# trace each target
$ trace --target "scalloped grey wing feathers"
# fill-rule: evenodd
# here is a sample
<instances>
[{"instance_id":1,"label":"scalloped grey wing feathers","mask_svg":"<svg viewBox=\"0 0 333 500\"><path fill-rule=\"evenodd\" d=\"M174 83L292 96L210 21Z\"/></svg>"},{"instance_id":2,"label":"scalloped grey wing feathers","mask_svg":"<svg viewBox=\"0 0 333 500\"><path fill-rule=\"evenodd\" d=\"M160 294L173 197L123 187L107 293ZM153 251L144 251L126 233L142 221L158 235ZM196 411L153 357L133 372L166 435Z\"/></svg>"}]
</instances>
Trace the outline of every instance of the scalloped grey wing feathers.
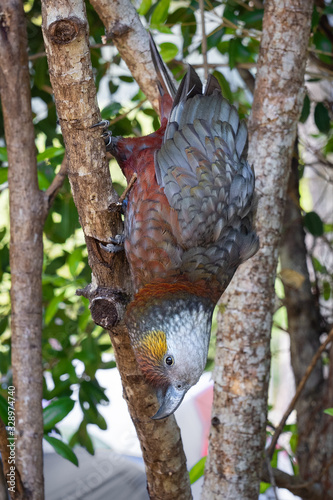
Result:
<instances>
[{"instance_id":1,"label":"scalloped grey wing feathers","mask_svg":"<svg viewBox=\"0 0 333 500\"><path fill-rule=\"evenodd\" d=\"M182 88L178 90L166 130L162 147L155 156L155 168L157 181L164 191L171 207L177 211L181 230L182 244L185 249L183 256L183 271L197 269L198 275L220 274L218 278L226 286L239 264L253 255L258 250L258 239L252 227L254 208L254 189L255 177L252 169L246 160L247 138L247 128L245 122L240 122L237 111L221 94L218 83L214 77L209 77L204 96L196 80L192 86L193 68ZM189 98L189 88L192 93Z\"/></svg>"}]
</instances>

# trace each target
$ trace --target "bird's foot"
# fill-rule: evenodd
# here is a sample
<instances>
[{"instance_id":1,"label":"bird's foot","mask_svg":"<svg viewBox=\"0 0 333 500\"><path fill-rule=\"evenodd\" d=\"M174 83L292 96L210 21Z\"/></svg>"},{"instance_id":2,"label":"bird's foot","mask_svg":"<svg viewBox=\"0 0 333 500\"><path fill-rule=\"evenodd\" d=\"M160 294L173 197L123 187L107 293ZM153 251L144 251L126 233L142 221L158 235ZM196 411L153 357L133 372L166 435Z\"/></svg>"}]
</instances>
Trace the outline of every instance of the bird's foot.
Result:
<instances>
[{"instance_id":1,"label":"bird's foot","mask_svg":"<svg viewBox=\"0 0 333 500\"><path fill-rule=\"evenodd\" d=\"M110 123L108 120L101 120L101 121L91 126L90 128L95 128L100 127L102 128L102 132L101 137L103 138L106 148L107 151L111 151L112 147L112 132L108 130Z\"/></svg>"},{"instance_id":2,"label":"bird's foot","mask_svg":"<svg viewBox=\"0 0 333 500\"><path fill-rule=\"evenodd\" d=\"M111 212L120 212L125 215L128 203L128 195L131 190L133 187L137 179L137 174L135 173L134 172L127 186L117 202L113 203L110 204L108 208Z\"/></svg>"},{"instance_id":3,"label":"bird's foot","mask_svg":"<svg viewBox=\"0 0 333 500\"><path fill-rule=\"evenodd\" d=\"M123 250L124 250L124 242L125 238L124 234L119 234L109 239L110 244L109 242L107 245L100 243L101 248L110 253L117 253Z\"/></svg>"}]
</instances>

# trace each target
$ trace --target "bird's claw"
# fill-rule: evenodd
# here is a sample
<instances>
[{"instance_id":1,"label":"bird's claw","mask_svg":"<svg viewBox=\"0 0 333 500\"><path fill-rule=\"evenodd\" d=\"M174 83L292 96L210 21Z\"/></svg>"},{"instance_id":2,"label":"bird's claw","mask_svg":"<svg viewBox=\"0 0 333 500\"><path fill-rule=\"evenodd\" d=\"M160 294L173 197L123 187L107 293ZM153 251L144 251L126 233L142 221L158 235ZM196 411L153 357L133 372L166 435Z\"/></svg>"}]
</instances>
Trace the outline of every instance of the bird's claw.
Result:
<instances>
[{"instance_id":1,"label":"bird's claw","mask_svg":"<svg viewBox=\"0 0 333 500\"><path fill-rule=\"evenodd\" d=\"M105 129L109 127L110 124L109 120L101 120L101 121L97 123L92 125L91 127L90 125L90 128L94 128L101 127Z\"/></svg>"},{"instance_id":2,"label":"bird's claw","mask_svg":"<svg viewBox=\"0 0 333 500\"><path fill-rule=\"evenodd\" d=\"M117 253L123 250L124 250L124 243L125 237L123 234L119 234L109 239L110 244L109 242L107 245L100 243L101 248L110 253Z\"/></svg>"},{"instance_id":3,"label":"bird's claw","mask_svg":"<svg viewBox=\"0 0 333 500\"><path fill-rule=\"evenodd\" d=\"M103 133L102 131L101 137L103 138L105 145L108 151L108 147L111 145L112 141L112 132L108 130L107 130L110 124L109 120L101 120L101 121L89 127L92 128L90 129L99 127L103 128Z\"/></svg>"}]
</instances>

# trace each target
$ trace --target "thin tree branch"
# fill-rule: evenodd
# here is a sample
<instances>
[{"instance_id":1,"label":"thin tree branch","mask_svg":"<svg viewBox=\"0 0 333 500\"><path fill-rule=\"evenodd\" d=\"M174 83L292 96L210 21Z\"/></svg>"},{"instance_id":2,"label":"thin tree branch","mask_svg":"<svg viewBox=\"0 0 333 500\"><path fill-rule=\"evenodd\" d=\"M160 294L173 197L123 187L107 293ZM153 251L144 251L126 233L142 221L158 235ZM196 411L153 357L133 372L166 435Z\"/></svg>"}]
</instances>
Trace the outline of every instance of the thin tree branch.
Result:
<instances>
[{"instance_id":1,"label":"thin tree branch","mask_svg":"<svg viewBox=\"0 0 333 500\"><path fill-rule=\"evenodd\" d=\"M276 429L269 446L267 450L267 455L271 458L274 452L278 439L289 416L293 410L298 399L306 383L322 354L330 342L333 341L333 328L328 335L326 339L320 347L317 352L313 357L312 361L308 366L302 379L297 387L295 394L291 401L280 422Z\"/></svg>"},{"instance_id":2,"label":"thin tree branch","mask_svg":"<svg viewBox=\"0 0 333 500\"><path fill-rule=\"evenodd\" d=\"M136 81L151 103L156 111L159 112L159 94L156 82L156 73L152 61L149 48L149 40L147 32L143 26L137 13L135 8L129 0L116 1L104 0L90 0L90 2L98 14L104 25L106 30L106 39L112 40Z\"/></svg>"},{"instance_id":3,"label":"thin tree branch","mask_svg":"<svg viewBox=\"0 0 333 500\"><path fill-rule=\"evenodd\" d=\"M53 203L67 176L67 159L65 155L61 165L60 169L54 178L51 184L45 192L44 197L46 202L45 219L48 214L49 210Z\"/></svg>"},{"instance_id":4,"label":"thin tree branch","mask_svg":"<svg viewBox=\"0 0 333 500\"><path fill-rule=\"evenodd\" d=\"M271 474L273 475L275 484L279 488L283 488L287 489L294 494L301 497L305 500L323 500L323 489L320 483L306 483L303 479L298 476L293 476L278 469L272 468L270 473L268 468L267 463L264 463L261 474L261 480L268 483L271 483Z\"/></svg>"},{"instance_id":5,"label":"thin tree branch","mask_svg":"<svg viewBox=\"0 0 333 500\"><path fill-rule=\"evenodd\" d=\"M299 198L299 165L298 140L295 144L291 171L289 179L284 219L279 252L281 269L280 277L284 286L284 295L283 304L286 308L288 319L288 328L290 336L290 346L291 364L297 388L303 378L306 367L310 365L313 357L321 346L320 335L329 331L321 314L321 306L309 276L308 263L309 255L305 242L305 235ZM328 377L324 377L323 363L318 362L314 368L295 405L298 435L296 455L300 476L308 479L317 477L333 452L333 442L330 437L333 430L333 419L323 413L332 399L329 394L333 387ZM332 470L321 480L323 487L330 491L333 477Z\"/></svg>"},{"instance_id":6,"label":"thin tree branch","mask_svg":"<svg viewBox=\"0 0 333 500\"><path fill-rule=\"evenodd\" d=\"M265 464L267 468L269 477L269 482L271 485L272 486L275 499L275 500L279 500L278 497L276 489L276 483L274 475L274 472L270 462L270 460L266 452L265 453Z\"/></svg>"},{"instance_id":7,"label":"thin tree branch","mask_svg":"<svg viewBox=\"0 0 333 500\"><path fill-rule=\"evenodd\" d=\"M204 72L205 78L207 81L208 77L208 70L207 49L207 40L205 28L205 17L204 0L199 0L199 5L201 18L202 36L202 43L201 43L203 59L204 63Z\"/></svg>"},{"instance_id":8,"label":"thin tree branch","mask_svg":"<svg viewBox=\"0 0 333 500\"><path fill-rule=\"evenodd\" d=\"M129 110L127 112L123 113L112 120L110 121L109 126L111 126L120 121L130 114L130 113L136 109L141 107L147 100L148 99L144 99L140 101L139 102L139 103Z\"/></svg>"}]
</instances>

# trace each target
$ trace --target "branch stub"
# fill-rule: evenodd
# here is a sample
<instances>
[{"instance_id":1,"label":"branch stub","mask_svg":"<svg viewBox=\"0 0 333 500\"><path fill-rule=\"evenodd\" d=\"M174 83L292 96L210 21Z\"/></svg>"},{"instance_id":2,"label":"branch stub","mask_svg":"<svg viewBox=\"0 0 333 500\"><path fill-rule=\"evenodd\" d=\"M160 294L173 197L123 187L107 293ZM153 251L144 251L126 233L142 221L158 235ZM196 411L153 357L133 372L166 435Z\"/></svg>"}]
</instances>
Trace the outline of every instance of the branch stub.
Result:
<instances>
[{"instance_id":1,"label":"branch stub","mask_svg":"<svg viewBox=\"0 0 333 500\"><path fill-rule=\"evenodd\" d=\"M60 19L51 23L48 31L50 39L55 43L59 45L67 44L71 42L76 39L81 30L85 29L85 23L81 20L75 16L71 16L66 19Z\"/></svg>"}]
</instances>

